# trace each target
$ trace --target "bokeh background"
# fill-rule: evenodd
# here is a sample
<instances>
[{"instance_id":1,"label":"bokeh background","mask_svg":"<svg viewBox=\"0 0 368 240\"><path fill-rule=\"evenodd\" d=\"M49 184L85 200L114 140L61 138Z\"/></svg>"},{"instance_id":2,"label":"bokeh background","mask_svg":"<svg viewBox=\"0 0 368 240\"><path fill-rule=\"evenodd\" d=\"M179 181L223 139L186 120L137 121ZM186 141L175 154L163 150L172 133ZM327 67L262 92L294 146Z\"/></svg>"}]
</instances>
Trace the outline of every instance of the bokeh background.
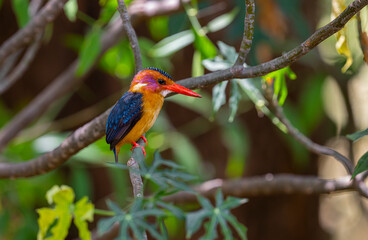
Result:
<instances>
[{"instance_id":1,"label":"bokeh background","mask_svg":"<svg viewBox=\"0 0 368 240\"><path fill-rule=\"evenodd\" d=\"M170 159L184 166L188 172L198 176L201 181L217 178L230 179L267 174L288 173L304 175L318 175L324 178L331 178L345 175L344 169L336 161L310 153L289 136L280 131L269 118L256 109L246 95L242 94L236 118L229 122L230 107L226 104L215 114L213 110L212 87L199 90L203 98L199 100L178 96L168 98L155 125L148 133L147 161L151 161L154 151L159 150L165 159ZM356 160L366 151L367 138L362 139L351 147L343 135L368 128L368 72L359 45L356 18L347 24L349 44L353 59L353 63L346 73L341 72L347 58L338 54L335 47L336 38L332 36L307 55L290 66L298 78L287 82L289 94L284 107L286 114L294 125L315 142L328 145L347 155L352 148ZM127 172L106 167L102 164L113 160L113 155L105 141L101 139L80 152L59 168L43 175L26 179L0 180L0 239L35 239L38 230L36 209L47 205L45 194L53 185L67 184L75 190L77 199L87 195L98 208L106 208L105 201L108 197L123 205L130 203L132 191ZM109 108L128 88L134 72L134 59L127 39L123 38L119 43L108 51L82 83L53 104L47 112L20 133L1 154L0 160L12 162L27 161L55 148L70 133ZM248 229L248 239L364 239L367 235L367 214L361 206L367 203L361 200L357 193L344 192L326 196L308 195L280 195L250 198L248 203L236 209L234 213ZM77 58L86 35L100 15L104 1L94 1L78 0L78 12L76 20L72 23L63 13L46 28L41 49L21 79L0 96L0 126L4 127L9 122ZM331 20L331 0L257 0L253 45L247 63L253 65L265 62L299 45L318 28ZM144 67L153 66L165 69L176 81L196 74L193 70L193 55L196 49L192 44L169 55L162 57L156 43L167 37L191 28L187 13L183 10L166 16L142 19L134 25L141 47ZM233 21L225 28L207 35L216 46L219 40L238 49L242 37L245 11L244 0L214 0L210 1L199 1L198 20L203 27L214 18L233 11L237 13ZM0 1L0 42L4 42L19 28L12 1ZM169 222L171 239L184 239L184 222L172 218ZM125 146L119 156L124 163L130 156L129 146ZM77 237L76 229L72 228L70 239ZM363 28L365 24L366 8L362 11ZM89 228L95 228L96 220Z\"/></svg>"}]
</instances>

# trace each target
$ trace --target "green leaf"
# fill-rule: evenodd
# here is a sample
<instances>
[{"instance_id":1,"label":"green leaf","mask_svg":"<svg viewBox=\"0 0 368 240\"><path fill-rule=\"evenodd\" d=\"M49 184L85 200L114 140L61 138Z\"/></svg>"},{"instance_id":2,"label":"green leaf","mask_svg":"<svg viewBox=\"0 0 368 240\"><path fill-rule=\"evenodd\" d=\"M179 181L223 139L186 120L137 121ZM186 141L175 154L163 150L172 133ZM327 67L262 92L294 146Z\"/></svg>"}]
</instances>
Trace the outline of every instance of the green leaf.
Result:
<instances>
[{"instance_id":1,"label":"green leaf","mask_svg":"<svg viewBox=\"0 0 368 240\"><path fill-rule=\"evenodd\" d=\"M220 108L220 107L226 103L226 87L228 83L228 81L224 81L217 84L213 87L212 93L213 97L212 96L213 106L213 110L216 114Z\"/></svg>"},{"instance_id":2,"label":"green leaf","mask_svg":"<svg viewBox=\"0 0 368 240\"><path fill-rule=\"evenodd\" d=\"M191 238L194 233L197 232L201 225L204 220L210 213L204 209L201 209L201 210L194 212L188 213L186 217L186 237L187 239Z\"/></svg>"},{"instance_id":3,"label":"green leaf","mask_svg":"<svg viewBox=\"0 0 368 240\"><path fill-rule=\"evenodd\" d=\"M91 234L89 230L88 231L88 226L87 221L93 222L94 206L92 203L88 203L88 197L84 197L78 201L75 205L74 214L75 215L74 219L74 223L78 229L79 233L79 237L83 240L86 240L91 239Z\"/></svg>"},{"instance_id":4,"label":"green leaf","mask_svg":"<svg viewBox=\"0 0 368 240\"><path fill-rule=\"evenodd\" d=\"M75 196L73 191L69 186L63 185L60 187L56 185L54 185L46 194L46 196L47 200L50 205L54 203L57 204L63 204L61 205L69 204L73 202Z\"/></svg>"},{"instance_id":5,"label":"green leaf","mask_svg":"<svg viewBox=\"0 0 368 240\"><path fill-rule=\"evenodd\" d=\"M100 52L101 48L101 42L100 42L102 34L102 30L101 27L96 26L91 29L91 30L87 35L83 42L79 55L79 59L76 71L76 77L80 77L88 71L93 65Z\"/></svg>"},{"instance_id":6,"label":"green leaf","mask_svg":"<svg viewBox=\"0 0 368 240\"><path fill-rule=\"evenodd\" d=\"M234 47L228 45L221 41L218 41L217 43L219 47L220 52L226 59L230 66L231 67L236 61L238 57L238 55Z\"/></svg>"},{"instance_id":7,"label":"green leaf","mask_svg":"<svg viewBox=\"0 0 368 240\"><path fill-rule=\"evenodd\" d=\"M235 18L239 11L239 8L234 8L233 10L229 12L219 16L212 20L207 24L207 27L210 32L215 32L220 30L228 26Z\"/></svg>"},{"instance_id":8,"label":"green leaf","mask_svg":"<svg viewBox=\"0 0 368 240\"><path fill-rule=\"evenodd\" d=\"M68 19L73 22L76 20L76 16L78 11L78 5L77 0L68 0L66 4L64 6L64 11Z\"/></svg>"},{"instance_id":9,"label":"green leaf","mask_svg":"<svg viewBox=\"0 0 368 240\"><path fill-rule=\"evenodd\" d=\"M44 239L47 234L48 230L52 224L53 224L57 217L57 215L53 209L45 208L41 208L36 210L39 215L38 222L39 230L37 235L37 239L40 240L40 239Z\"/></svg>"},{"instance_id":10,"label":"green leaf","mask_svg":"<svg viewBox=\"0 0 368 240\"><path fill-rule=\"evenodd\" d=\"M217 50L215 46L211 41L204 33L203 31L197 31L193 29L194 37L195 35L194 44L196 50L200 51L201 54L203 59L214 58L217 54Z\"/></svg>"},{"instance_id":11,"label":"green leaf","mask_svg":"<svg viewBox=\"0 0 368 240\"><path fill-rule=\"evenodd\" d=\"M192 66L192 77L196 77L201 76L204 74L204 67L202 65L202 58L201 53L197 50L196 49L193 55Z\"/></svg>"},{"instance_id":12,"label":"green leaf","mask_svg":"<svg viewBox=\"0 0 368 240\"><path fill-rule=\"evenodd\" d=\"M12 0L12 5L14 12L16 16L17 21L20 28L24 27L29 21L30 18L29 13L29 1L27 0Z\"/></svg>"},{"instance_id":13,"label":"green leaf","mask_svg":"<svg viewBox=\"0 0 368 240\"><path fill-rule=\"evenodd\" d=\"M168 16L157 16L149 19L148 24L149 29L150 33L154 40L158 40L163 38L167 36L168 34Z\"/></svg>"},{"instance_id":14,"label":"green leaf","mask_svg":"<svg viewBox=\"0 0 368 240\"><path fill-rule=\"evenodd\" d=\"M107 23L111 20L113 16L117 11L116 12L117 2L114 0L107 0L105 1L100 1L100 5L102 8L101 12L100 13L99 19L97 20L100 25L106 24ZM127 1L125 1L126 3L127 5Z\"/></svg>"},{"instance_id":15,"label":"green leaf","mask_svg":"<svg viewBox=\"0 0 368 240\"><path fill-rule=\"evenodd\" d=\"M246 240L247 239L246 235L247 229L245 226L238 222L236 218L232 215L224 215L225 219L232 225L242 240Z\"/></svg>"},{"instance_id":16,"label":"green leaf","mask_svg":"<svg viewBox=\"0 0 368 240\"><path fill-rule=\"evenodd\" d=\"M186 30L170 36L162 40L152 47L153 48L149 51L149 55L153 57L166 57L172 54L193 43L194 39L194 35L192 31L190 30Z\"/></svg>"},{"instance_id":17,"label":"green leaf","mask_svg":"<svg viewBox=\"0 0 368 240\"><path fill-rule=\"evenodd\" d=\"M262 77L266 82L267 84L272 85L273 83L274 91L274 98L276 99L278 98L279 103L282 107L286 99L288 93L285 76L286 78L286 75L289 79L294 80L296 79L296 74L291 70L289 66L287 67L286 67L270 73Z\"/></svg>"},{"instance_id":18,"label":"green leaf","mask_svg":"<svg viewBox=\"0 0 368 240\"><path fill-rule=\"evenodd\" d=\"M230 115L228 120L229 122L233 122L234 119L237 112L238 107L238 103L240 99L240 93L238 89L238 85L236 81L232 81L231 79L231 95L229 99Z\"/></svg>"},{"instance_id":19,"label":"green leaf","mask_svg":"<svg viewBox=\"0 0 368 240\"><path fill-rule=\"evenodd\" d=\"M241 205L246 203L249 200L245 198L238 198L230 196L228 197L227 197L223 204L220 206L218 206L222 209L230 209L235 208Z\"/></svg>"},{"instance_id":20,"label":"green leaf","mask_svg":"<svg viewBox=\"0 0 368 240\"><path fill-rule=\"evenodd\" d=\"M359 160L356 166L352 175L351 179L355 178L355 176L364 171L368 170L368 150Z\"/></svg>"},{"instance_id":21,"label":"green leaf","mask_svg":"<svg viewBox=\"0 0 368 240\"><path fill-rule=\"evenodd\" d=\"M346 135L346 137L352 141L355 141L367 135L368 135L368 127L367 129L360 131L350 134Z\"/></svg>"},{"instance_id":22,"label":"green leaf","mask_svg":"<svg viewBox=\"0 0 368 240\"><path fill-rule=\"evenodd\" d=\"M74 205L73 203L75 195L73 190L70 187L62 185L64 186L54 186L47 192L46 197L49 203L50 204L55 203L55 208L43 208L36 210L39 214L38 225L39 223L39 229L37 237L38 240L45 239L49 228L52 227L50 231L52 236L46 238L49 240L65 239L74 214L74 222L79 231L79 235L82 240L90 239L91 235L88 229L87 221L93 221L93 216L94 208L93 204L87 202L89 198L84 197ZM56 219L56 225L54 223Z\"/></svg>"},{"instance_id":23,"label":"green leaf","mask_svg":"<svg viewBox=\"0 0 368 240\"><path fill-rule=\"evenodd\" d=\"M223 70L228 68L232 66L232 65L223 59L217 56L215 58L211 59L206 59L202 61L203 66L210 71L214 71Z\"/></svg>"},{"instance_id":24,"label":"green leaf","mask_svg":"<svg viewBox=\"0 0 368 240\"><path fill-rule=\"evenodd\" d=\"M218 223L218 217L216 215L212 215L210 222L205 224L205 228L206 232L204 236L199 239L201 240L211 240L216 238L217 236L216 227Z\"/></svg>"}]
</instances>

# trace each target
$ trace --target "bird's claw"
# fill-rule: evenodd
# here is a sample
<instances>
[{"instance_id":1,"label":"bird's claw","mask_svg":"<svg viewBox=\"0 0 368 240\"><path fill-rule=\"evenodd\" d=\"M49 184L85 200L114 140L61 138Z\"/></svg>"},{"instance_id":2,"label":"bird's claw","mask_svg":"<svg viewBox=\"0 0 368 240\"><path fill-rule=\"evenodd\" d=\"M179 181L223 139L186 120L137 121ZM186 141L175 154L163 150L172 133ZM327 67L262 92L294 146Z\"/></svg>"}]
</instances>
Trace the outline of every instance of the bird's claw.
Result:
<instances>
[{"instance_id":1,"label":"bird's claw","mask_svg":"<svg viewBox=\"0 0 368 240\"><path fill-rule=\"evenodd\" d=\"M145 158L146 156L145 148L144 147L140 145L135 142L132 142L132 146L131 150L132 152L134 148L139 147L141 148Z\"/></svg>"},{"instance_id":2,"label":"bird's claw","mask_svg":"<svg viewBox=\"0 0 368 240\"><path fill-rule=\"evenodd\" d=\"M141 136L142 140L145 142L146 148L148 144L147 142L147 138L146 140L145 136L141 135L143 136Z\"/></svg>"}]
</instances>

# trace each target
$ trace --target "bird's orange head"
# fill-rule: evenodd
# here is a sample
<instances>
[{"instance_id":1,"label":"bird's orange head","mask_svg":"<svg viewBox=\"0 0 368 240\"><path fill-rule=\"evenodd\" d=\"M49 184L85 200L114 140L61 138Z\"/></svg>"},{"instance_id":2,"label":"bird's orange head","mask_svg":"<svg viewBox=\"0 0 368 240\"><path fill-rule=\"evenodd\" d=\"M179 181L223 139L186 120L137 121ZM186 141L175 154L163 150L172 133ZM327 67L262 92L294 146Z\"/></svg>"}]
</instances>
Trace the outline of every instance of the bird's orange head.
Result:
<instances>
[{"instance_id":1,"label":"bird's orange head","mask_svg":"<svg viewBox=\"0 0 368 240\"><path fill-rule=\"evenodd\" d=\"M171 77L165 72L161 70L156 68L151 67L143 70L136 74L132 82L130 87L130 91L134 92L149 93L155 93L160 94L164 97L171 92L175 92L177 93L195 97L200 97L202 96L180 85L175 83Z\"/></svg>"}]
</instances>

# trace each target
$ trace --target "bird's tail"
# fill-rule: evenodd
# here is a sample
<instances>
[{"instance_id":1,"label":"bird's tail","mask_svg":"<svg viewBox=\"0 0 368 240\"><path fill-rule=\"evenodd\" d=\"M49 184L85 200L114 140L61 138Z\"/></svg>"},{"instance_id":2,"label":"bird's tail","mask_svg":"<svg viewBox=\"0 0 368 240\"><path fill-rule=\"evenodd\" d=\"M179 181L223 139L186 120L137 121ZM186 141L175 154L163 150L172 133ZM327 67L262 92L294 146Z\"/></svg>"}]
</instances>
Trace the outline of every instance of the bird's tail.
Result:
<instances>
[{"instance_id":1,"label":"bird's tail","mask_svg":"<svg viewBox=\"0 0 368 240\"><path fill-rule=\"evenodd\" d=\"M117 154L116 149L114 146L113 150L115 158L115 163L118 163L118 152Z\"/></svg>"}]
</instances>

